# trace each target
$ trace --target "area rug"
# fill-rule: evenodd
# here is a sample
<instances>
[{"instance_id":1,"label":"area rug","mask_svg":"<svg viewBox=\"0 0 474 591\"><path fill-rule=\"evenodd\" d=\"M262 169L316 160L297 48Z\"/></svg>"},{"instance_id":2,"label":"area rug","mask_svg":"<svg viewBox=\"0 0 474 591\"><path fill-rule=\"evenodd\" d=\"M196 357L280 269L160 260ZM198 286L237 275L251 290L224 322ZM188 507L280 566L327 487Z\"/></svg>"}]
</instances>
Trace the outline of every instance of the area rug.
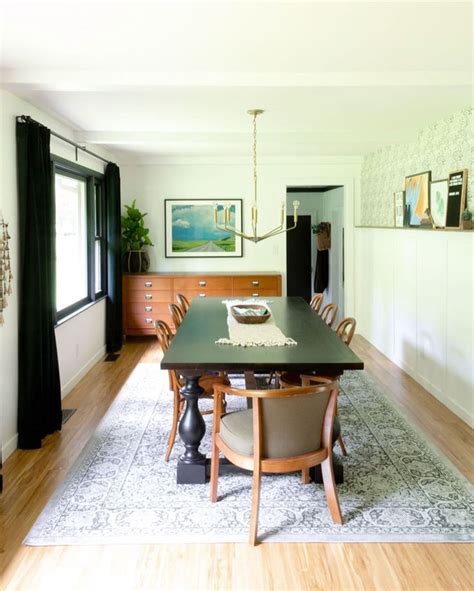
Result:
<instances>
[{"instance_id":1,"label":"area rug","mask_svg":"<svg viewBox=\"0 0 474 591\"><path fill-rule=\"evenodd\" d=\"M209 485L176 485L176 463L182 447L178 439L169 464L163 462L171 420L172 400L166 375L156 364L144 363L138 365L59 489L43 511L24 542L29 545L48 545L180 542L247 542L251 501L251 477L247 474L232 474L219 477L219 503L210 504ZM332 523L327 507L323 487L316 484L303 485L299 474L263 476L258 534L262 541L311 542L459 542L474 539L474 497L472 488L407 422L393 407L380 389L365 372L347 372L343 378L339 404L339 413L348 454L344 459L345 482L338 489L344 523L341 527ZM207 417L208 429L201 449L209 454L211 417ZM240 408L245 402L240 398L229 399L229 410Z\"/></svg>"}]
</instances>

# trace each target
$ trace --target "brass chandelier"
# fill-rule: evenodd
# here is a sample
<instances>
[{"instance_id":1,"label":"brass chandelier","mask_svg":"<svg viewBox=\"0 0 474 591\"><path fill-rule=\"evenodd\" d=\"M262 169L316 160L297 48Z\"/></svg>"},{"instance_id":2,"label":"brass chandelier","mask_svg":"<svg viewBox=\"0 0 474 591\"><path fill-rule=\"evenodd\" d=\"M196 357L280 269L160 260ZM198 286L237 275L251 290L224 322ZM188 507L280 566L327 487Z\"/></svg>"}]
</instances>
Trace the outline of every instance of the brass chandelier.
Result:
<instances>
[{"instance_id":1,"label":"brass chandelier","mask_svg":"<svg viewBox=\"0 0 474 591\"><path fill-rule=\"evenodd\" d=\"M287 228L284 227L285 219L285 203L281 203L280 224L268 232L260 236L258 234L258 216L257 193L257 126L256 122L257 116L265 112L260 109L253 109L246 112L253 117L253 139L254 191L254 199L251 211L251 218L252 234L247 234L230 225L231 221L230 207L224 204L222 207L224 216L223 223L220 223L218 212L219 203L214 206L214 219L215 227L220 230L253 242L257 243L263 240L294 229L297 225L298 215L299 201L293 201L294 212L293 214L294 220L293 225Z\"/></svg>"}]
</instances>

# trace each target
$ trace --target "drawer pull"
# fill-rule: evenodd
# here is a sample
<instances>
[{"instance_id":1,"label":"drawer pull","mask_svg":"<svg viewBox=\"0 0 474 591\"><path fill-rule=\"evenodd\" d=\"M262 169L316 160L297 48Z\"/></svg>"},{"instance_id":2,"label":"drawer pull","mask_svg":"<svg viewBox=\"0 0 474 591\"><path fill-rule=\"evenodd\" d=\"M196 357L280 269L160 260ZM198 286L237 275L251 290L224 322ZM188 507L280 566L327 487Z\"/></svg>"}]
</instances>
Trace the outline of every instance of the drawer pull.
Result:
<instances>
[{"instance_id":1,"label":"drawer pull","mask_svg":"<svg viewBox=\"0 0 474 591\"><path fill-rule=\"evenodd\" d=\"M200 292L199 297L204 298L202 297L206 297L206 294L205 293L201 293Z\"/></svg>"},{"instance_id":2,"label":"drawer pull","mask_svg":"<svg viewBox=\"0 0 474 591\"><path fill-rule=\"evenodd\" d=\"M259 282L258 280L254 280L251 282L253 286L259 286Z\"/></svg>"},{"instance_id":3,"label":"drawer pull","mask_svg":"<svg viewBox=\"0 0 474 591\"><path fill-rule=\"evenodd\" d=\"M153 309L153 307L151 306L145 306L145 311L147 312L151 312Z\"/></svg>"},{"instance_id":4,"label":"drawer pull","mask_svg":"<svg viewBox=\"0 0 474 591\"><path fill-rule=\"evenodd\" d=\"M145 281L145 287L149 288L152 287L153 283L152 285L152 281Z\"/></svg>"},{"instance_id":5,"label":"drawer pull","mask_svg":"<svg viewBox=\"0 0 474 591\"><path fill-rule=\"evenodd\" d=\"M145 294L144 296L145 300L151 300L153 298L152 294Z\"/></svg>"},{"instance_id":6,"label":"drawer pull","mask_svg":"<svg viewBox=\"0 0 474 591\"><path fill-rule=\"evenodd\" d=\"M253 292L252 297L259 297L259 293L254 293Z\"/></svg>"},{"instance_id":7,"label":"drawer pull","mask_svg":"<svg viewBox=\"0 0 474 591\"><path fill-rule=\"evenodd\" d=\"M151 318L145 318L145 323L147 324L151 324L153 323L153 319Z\"/></svg>"},{"instance_id":8,"label":"drawer pull","mask_svg":"<svg viewBox=\"0 0 474 591\"><path fill-rule=\"evenodd\" d=\"M206 285L206 281L199 281L199 286L201 287L205 287Z\"/></svg>"}]
</instances>

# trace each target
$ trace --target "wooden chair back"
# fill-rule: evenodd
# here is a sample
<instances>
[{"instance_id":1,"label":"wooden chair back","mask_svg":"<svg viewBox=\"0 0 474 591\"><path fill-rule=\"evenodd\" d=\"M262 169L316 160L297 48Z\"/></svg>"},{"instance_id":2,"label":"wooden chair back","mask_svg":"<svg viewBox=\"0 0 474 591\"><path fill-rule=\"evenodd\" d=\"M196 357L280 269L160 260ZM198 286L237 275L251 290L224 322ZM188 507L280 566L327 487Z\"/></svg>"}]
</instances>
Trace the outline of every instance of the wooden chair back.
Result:
<instances>
[{"instance_id":1,"label":"wooden chair back","mask_svg":"<svg viewBox=\"0 0 474 591\"><path fill-rule=\"evenodd\" d=\"M155 323L156 335L161 349L164 354L167 351L173 337L173 334L170 327L166 322L158 319ZM180 388L178 377L174 370L168 370L169 380L169 384L170 390L179 391L179 386Z\"/></svg>"},{"instance_id":2,"label":"wooden chair back","mask_svg":"<svg viewBox=\"0 0 474 591\"><path fill-rule=\"evenodd\" d=\"M315 313L319 313L323 300L323 294L315 294L311 299L310 304L310 306Z\"/></svg>"},{"instance_id":3,"label":"wooden chair back","mask_svg":"<svg viewBox=\"0 0 474 591\"><path fill-rule=\"evenodd\" d=\"M187 312L189 310L190 304L189 300L182 294L176 294L176 298L178 305L180 308L184 316Z\"/></svg>"},{"instance_id":4,"label":"wooden chair back","mask_svg":"<svg viewBox=\"0 0 474 591\"><path fill-rule=\"evenodd\" d=\"M173 322L174 325L176 329L177 330L181 324L184 318L184 315L182 311L178 305L171 303L168 306Z\"/></svg>"},{"instance_id":5,"label":"wooden chair back","mask_svg":"<svg viewBox=\"0 0 474 591\"><path fill-rule=\"evenodd\" d=\"M327 304L324 308L321 313L321 317L326 323L329 327L332 327L336 318L337 312L338 312L338 308L337 304L336 304L330 303L332 304Z\"/></svg>"},{"instance_id":6,"label":"wooden chair back","mask_svg":"<svg viewBox=\"0 0 474 591\"><path fill-rule=\"evenodd\" d=\"M356 326L356 322L355 318L348 317L344 319L337 325L336 332L343 342L349 346L351 342L354 335Z\"/></svg>"}]
</instances>

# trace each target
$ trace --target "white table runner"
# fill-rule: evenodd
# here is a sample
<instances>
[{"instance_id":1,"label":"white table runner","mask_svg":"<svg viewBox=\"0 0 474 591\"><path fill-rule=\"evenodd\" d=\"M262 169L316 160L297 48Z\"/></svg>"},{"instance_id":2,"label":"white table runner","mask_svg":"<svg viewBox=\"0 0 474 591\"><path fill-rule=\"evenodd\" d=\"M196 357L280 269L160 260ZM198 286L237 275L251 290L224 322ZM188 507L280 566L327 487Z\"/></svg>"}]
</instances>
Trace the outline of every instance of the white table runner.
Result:
<instances>
[{"instance_id":1,"label":"white table runner","mask_svg":"<svg viewBox=\"0 0 474 591\"><path fill-rule=\"evenodd\" d=\"M280 329L276 326L273 315L264 323L260 324L246 324L238 323L232 315L230 311L230 307L235 305L256 304L263 305L271 312L271 310L266 300L250 300L224 300L223 303L227 308L227 321L229 334L229 338L221 338L216 341L216 344L220 344L244 347L262 347L285 346L293 346L298 344L293 339L285 336Z\"/></svg>"}]
</instances>

